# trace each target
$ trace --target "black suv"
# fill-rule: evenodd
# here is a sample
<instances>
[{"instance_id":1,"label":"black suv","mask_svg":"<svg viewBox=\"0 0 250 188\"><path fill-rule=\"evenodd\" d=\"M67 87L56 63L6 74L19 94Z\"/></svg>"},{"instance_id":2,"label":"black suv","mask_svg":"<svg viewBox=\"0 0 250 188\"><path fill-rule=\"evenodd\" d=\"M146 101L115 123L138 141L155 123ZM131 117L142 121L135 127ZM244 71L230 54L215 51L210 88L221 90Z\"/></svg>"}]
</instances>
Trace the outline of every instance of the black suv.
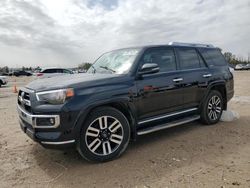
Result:
<instances>
[{"instance_id":1,"label":"black suv","mask_svg":"<svg viewBox=\"0 0 250 188\"><path fill-rule=\"evenodd\" d=\"M19 91L18 98L18 111L22 130L31 138L47 148L58 148L75 147L84 158L94 161L107 161L115 158L125 151L130 140L135 140L137 136L168 128L200 119L203 124L210 125L218 122L222 113L227 107L227 102L233 97L234 91L233 76L225 59L221 53L220 49L210 45L179 43L172 43L168 45L160 45L128 48L112 51L104 54L94 62L86 74L69 75L33 81Z\"/></svg>"}]
</instances>

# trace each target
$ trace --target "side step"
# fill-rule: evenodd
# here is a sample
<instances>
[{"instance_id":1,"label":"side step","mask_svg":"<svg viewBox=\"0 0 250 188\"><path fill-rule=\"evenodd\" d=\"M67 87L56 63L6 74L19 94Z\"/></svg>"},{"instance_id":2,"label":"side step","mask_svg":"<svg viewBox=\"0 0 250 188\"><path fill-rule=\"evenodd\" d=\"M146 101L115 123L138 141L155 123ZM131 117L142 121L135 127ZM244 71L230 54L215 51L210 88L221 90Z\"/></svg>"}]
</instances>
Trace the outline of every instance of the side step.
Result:
<instances>
[{"instance_id":1,"label":"side step","mask_svg":"<svg viewBox=\"0 0 250 188\"><path fill-rule=\"evenodd\" d=\"M142 135L150 133L161 130L172 127L187 123L200 119L200 115L196 115L188 117L178 120L174 121L164 124L158 125L159 126L150 127L139 130L138 129L137 135Z\"/></svg>"}]
</instances>

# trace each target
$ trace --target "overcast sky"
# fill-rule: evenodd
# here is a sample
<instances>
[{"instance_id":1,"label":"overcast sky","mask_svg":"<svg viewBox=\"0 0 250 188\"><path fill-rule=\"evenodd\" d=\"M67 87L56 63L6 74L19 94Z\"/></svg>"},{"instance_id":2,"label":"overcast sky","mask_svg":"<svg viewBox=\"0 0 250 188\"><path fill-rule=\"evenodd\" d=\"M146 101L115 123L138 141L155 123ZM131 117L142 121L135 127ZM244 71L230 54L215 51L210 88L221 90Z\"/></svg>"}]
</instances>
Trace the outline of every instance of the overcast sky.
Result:
<instances>
[{"instance_id":1,"label":"overcast sky","mask_svg":"<svg viewBox=\"0 0 250 188\"><path fill-rule=\"evenodd\" d=\"M166 44L171 41L210 43L220 47L225 51L230 51L245 58L250 52L250 0L145 0L141 1L131 0L0 0L0 66L7 65L11 67L32 66L50 66L73 67L84 61L92 62L103 52L122 47L135 46L149 44Z\"/></svg>"}]
</instances>

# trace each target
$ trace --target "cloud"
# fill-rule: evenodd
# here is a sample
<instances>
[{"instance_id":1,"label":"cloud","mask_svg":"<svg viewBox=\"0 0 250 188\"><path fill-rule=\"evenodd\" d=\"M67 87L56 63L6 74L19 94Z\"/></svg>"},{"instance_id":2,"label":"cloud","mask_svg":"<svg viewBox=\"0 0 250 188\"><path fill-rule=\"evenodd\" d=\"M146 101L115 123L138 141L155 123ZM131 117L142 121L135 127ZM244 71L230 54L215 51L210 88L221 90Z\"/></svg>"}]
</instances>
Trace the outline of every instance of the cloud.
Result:
<instances>
[{"instance_id":1,"label":"cloud","mask_svg":"<svg viewBox=\"0 0 250 188\"><path fill-rule=\"evenodd\" d=\"M12 65L23 65L23 63L29 66L36 64L43 66L53 66L58 65L70 67L75 66L83 61L92 61L103 52L116 48L152 44L165 44L171 41L175 41L207 43L211 43L220 47L226 51L231 51L236 54L241 55L246 57L250 50L250 41L249 37L250 29L250 19L247 17L250 9L250 4L248 0L235 1L231 0L226 1L222 0L192 0L186 1L166 0L146 0L142 1L124 0L114 0L110 1L104 0L96 0L92 1L88 0L40 0L36 1L28 0L2 0L0 3L0 49L14 51L19 58L8 57L4 54L0 54L0 66L5 63ZM19 62L21 58L24 62Z\"/></svg>"}]
</instances>

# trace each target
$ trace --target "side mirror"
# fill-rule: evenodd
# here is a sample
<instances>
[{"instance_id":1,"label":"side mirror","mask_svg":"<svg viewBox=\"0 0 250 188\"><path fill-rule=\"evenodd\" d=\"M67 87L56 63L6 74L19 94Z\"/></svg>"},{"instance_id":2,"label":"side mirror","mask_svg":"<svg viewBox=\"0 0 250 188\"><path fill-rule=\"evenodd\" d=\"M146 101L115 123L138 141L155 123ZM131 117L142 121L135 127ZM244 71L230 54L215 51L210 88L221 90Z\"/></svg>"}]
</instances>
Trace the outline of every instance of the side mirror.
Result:
<instances>
[{"instance_id":1,"label":"side mirror","mask_svg":"<svg viewBox=\"0 0 250 188\"><path fill-rule=\"evenodd\" d=\"M154 63L145 63L141 68L139 72L140 75L149 74L151 74L159 72L160 69L158 65Z\"/></svg>"}]
</instances>

